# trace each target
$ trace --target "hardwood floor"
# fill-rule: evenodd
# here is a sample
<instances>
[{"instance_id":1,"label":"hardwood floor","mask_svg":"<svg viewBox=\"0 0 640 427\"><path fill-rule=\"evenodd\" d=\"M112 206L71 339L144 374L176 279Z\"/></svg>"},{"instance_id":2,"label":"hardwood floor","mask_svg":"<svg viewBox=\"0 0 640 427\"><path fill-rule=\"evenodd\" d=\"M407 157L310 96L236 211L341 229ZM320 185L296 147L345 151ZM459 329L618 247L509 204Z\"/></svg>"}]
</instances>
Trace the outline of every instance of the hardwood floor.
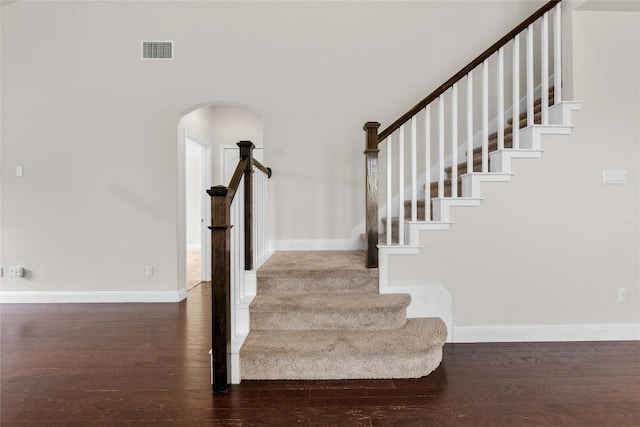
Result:
<instances>
[{"instance_id":1,"label":"hardwood floor","mask_svg":"<svg viewBox=\"0 0 640 427\"><path fill-rule=\"evenodd\" d=\"M197 249L188 249L186 255L186 289L190 290L202 282L201 265L201 251L198 247Z\"/></svg>"},{"instance_id":2,"label":"hardwood floor","mask_svg":"<svg viewBox=\"0 0 640 427\"><path fill-rule=\"evenodd\" d=\"M178 304L103 304L1 305L1 382L0 419L3 426L108 426L112 425L175 426L481 426L640 426L640 342L456 344L446 346L443 364L427 378L404 380L310 381L247 381L232 387L230 394L217 396L210 394L208 352L210 345L209 318L209 286L201 285L189 292L188 300Z\"/></svg>"}]
</instances>

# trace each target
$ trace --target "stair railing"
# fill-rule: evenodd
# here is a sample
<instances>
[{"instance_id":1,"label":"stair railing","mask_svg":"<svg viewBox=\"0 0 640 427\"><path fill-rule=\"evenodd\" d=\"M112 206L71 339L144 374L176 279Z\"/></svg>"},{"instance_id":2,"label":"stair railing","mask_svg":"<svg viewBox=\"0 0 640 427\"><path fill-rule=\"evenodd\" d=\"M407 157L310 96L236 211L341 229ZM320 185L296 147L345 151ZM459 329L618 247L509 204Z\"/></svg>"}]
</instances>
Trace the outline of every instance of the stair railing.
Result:
<instances>
[{"instance_id":1,"label":"stair railing","mask_svg":"<svg viewBox=\"0 0 640 427\"><path fill-rule=\"evenodd\" d=\"M520 149L519 132L520 105L523 101L520 88L521 63L524 59L525 88L524 95L527 126L534 125L534 87L537 82L542 94L549 93L549 62L553 64L554 101L557 105L561 100L561 0L552 0L535 12L390 125L378 133L379 122L367 122L364 126L366 142L365 156L366 184L366 267L373 268L378 266L379 227L385 226L386 245L394 243L392 228L397 231L397 244L404 245L406 221L432 221L431 202L431 176L437 177L437 199L445 198L445 163L447 159L451 169L450 197L458 198L458 153L466 148L466 169L470 172L474 171L473 151L476 145L481 147L482 159L480 172L489 173L489 90L489 63L495 62L493 91L495 98L497 150L505 149L505 71L511 78L511 114L514 128L512 148ZM386 221L379 223L379 175L384 177L383 189L386 196ZM425 186L424 213L418 216L418 172L423 172ZM541 124L548 124L549 98L542 95ZM481 70L480 87L480 102L474 104L474 74ZM458 118L460 111L465 115L466 126L462 130L467 143L460 146ZM480 113L480 140L474 144L474 118ZM505 67L504 58L508 43L512 46L507 53L511 55L513 67ZM460 85L466 90L462 94L466 105L461 110L458 106ZM410 200L405 207L405 180L409 181ZM522 50L520 37L524 31L524 58L519 57ZM405 154L405 135L409 132L409 148ZM379 170L378 162L385 160L386 168ZM445 97L449 103L449 115L445 110ZM391 217L397 213L397 224L393 224ZM379 157L381 145L385 145L385 151ZM549 16L553 16L553 26L549 26ZM540 36L534 42L534 31ZM406 171L407 156L410 167ZM534 55L534 51L539 49L539 54Z\"/></svg>"},{"instance_id":2,"label":"stair railing","mask_svg":"<svg viewBox=\"0 0 640 427\"><path fill-rule=\"evenodd\" d=\"M229 390L232 369L230 356L233 333L234 305L239 295L243 294L244 279L243 270L253 270L266 256L268 251L268 180L272 175L271 169L266 167L253 157L254 144L249 141L241 141L237 144L240 150L240 158L228 187L220 185L210 188L207 192L211 197L211 214L212 282L211 302L212 306L212 390L216 393L223 393Z\"/></svg>"}]
</instances>

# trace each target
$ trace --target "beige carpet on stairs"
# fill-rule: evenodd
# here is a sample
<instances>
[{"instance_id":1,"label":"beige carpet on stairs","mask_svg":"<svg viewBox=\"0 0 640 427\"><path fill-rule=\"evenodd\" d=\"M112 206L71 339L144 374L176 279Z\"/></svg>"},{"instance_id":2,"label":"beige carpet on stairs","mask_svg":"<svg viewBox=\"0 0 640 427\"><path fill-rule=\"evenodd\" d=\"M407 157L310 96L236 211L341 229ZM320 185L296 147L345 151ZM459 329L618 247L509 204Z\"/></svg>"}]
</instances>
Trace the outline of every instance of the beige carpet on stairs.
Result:
<instances>
[{"instance_id":1,"label":"beige carpet on stairs","mask_svg":"<svg viewBox=\"0 0 640 427\"><path fill-rule=\"evenodd\" d=\"M406 319L406 309L410 302L409 294L381 295L377 293L378 283L378 270L365 268L364 252L359 251L326 251L322 252L276 252L257 273L257 295L250 307L251 331L239 353L242 379L346 379L369 378L413 378L425 376L438 367L447 333L445 323L440 318Z\"/></svg>"}]
</instances>

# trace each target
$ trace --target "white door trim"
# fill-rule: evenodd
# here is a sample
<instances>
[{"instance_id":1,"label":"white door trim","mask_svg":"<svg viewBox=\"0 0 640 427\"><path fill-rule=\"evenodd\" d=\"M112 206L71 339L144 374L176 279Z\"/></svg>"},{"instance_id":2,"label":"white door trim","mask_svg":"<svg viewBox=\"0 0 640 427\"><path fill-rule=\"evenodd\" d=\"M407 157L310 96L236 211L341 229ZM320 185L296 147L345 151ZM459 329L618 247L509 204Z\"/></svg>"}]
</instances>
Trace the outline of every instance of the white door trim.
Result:
<instances>
[{"instance_id":1,"label":"white door trim","mask_svg":"<svg viewBox=\"0 0 640 427\"><path fill-rule=\"evenodd\" d=\"M226 186L230 183L225 181L226 169L226 161L229 155L235 155L239 158L239 149L237 145L220 145L219 168L219 182ZM254 150L254 157L261 162L263 161L263 146L256 146Z\"/></svg>"},{"instance_id":2,"label":"white door trim","mask_svg":"<svg viewBox=\"0 0 640 427\"><path fill-rule=\"evenodd\" d=\"M201 195L201 280L210 280L211 276L210 236L207 225L211 223L210 214L210 198L204 190ZM190 134L185 130L184 140L186 148L186 141L190 140L198 144L202 147L201 181L201 185L203 189L211 188L213 171L212 172L211 152L212 146L204 141ZM186 233L186 222L184 232ZM184 182L186 186L186 177ZM184 208L186 211L186 202Z\"/></svg>"}]
</instances>

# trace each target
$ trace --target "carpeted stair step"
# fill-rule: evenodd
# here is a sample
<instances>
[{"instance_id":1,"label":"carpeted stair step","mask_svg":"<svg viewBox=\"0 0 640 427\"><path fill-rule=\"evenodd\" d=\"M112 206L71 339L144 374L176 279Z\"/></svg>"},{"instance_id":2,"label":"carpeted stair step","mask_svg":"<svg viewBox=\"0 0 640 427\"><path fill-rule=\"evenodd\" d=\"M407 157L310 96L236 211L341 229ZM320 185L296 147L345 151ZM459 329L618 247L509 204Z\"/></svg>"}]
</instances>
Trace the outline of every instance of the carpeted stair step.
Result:
<instances>
[{"instance_id":1,"label":"carpeted stair step","mask_svg":"<svg viewBox=\"0 0 640 427\"><path fill-rule=\"evenodd\" d=\"M504 148L512 148L513 138L513 118L507 119L507 127L504 128ZM473 151L473 158L474 172L480 172L482 169L482 147L476 147ZM534 101L534 123L539 125L542 121L542 98L539 98ZM488 137L488 153L497 150L498 142L498 131L491 133ZM519 129L527 127L527 111L520 113ZM461 175L467 172L467 166L466 161L458 163L458 174ZM549 106L554 105L554 87L549 87ZM448 165L445 169L448 181L452 178L452 167Z\"/></svg>"},{"instance_id":2,"label":"carpeted stair step","mask_svg":"<svg viewBox=\"0 0 640 427\"><path fill-rule=\"evenodd\" d=\"M415 378L425 376L438 367L442 357L442 350L447 334L446 326L440 318L425 318L423 319L409 319L402 328L380 331L347 330L343 331L252 331L247 338L240 352L242 379L251 380L299 379L304 380L332 379Z\"/></svg>"},{"instance_id":3,"label":"carpeted stair step","mask_svg":"<svg viewBox=\"0 0 640 427\"><path fill-rule=\"evenodd\" d=\"M425 200L423 199L416 200L417 214L417 220L423 220L425 215ZM404 204L405 214L405 218L410 221L411 217L411 200L405 200Z\"/></svg>"},{"instance_id":4,"label":"carpeted stair step","mask_svg":"<svg viewBox=\"0 0 640 427\"><path fill-rule=\"evenodd\" d=\"M378 270L365 268L365 253L361 251L310 251L306 252L276 252L257 272L257 294L250 306L250 331L240 351L240 374L242 379L263 380L310 379L407 378L426 376L439 365L447 332L445 323L438 318L406 319L406 311L411 299L408 294L381 294L377 292Z\"/></svg>"},{"instance_id":5,"label":"carpeted stair step","mask_svg":"<svg viewBox=\"0 0 640 427\"><path fill-rule=\"evenodd\" d=\"M548 103L549 107L553 106L555 102L555 92L554 87L550 87L548 94ZM542 98L538 98L534 100L534 114L541 113L542 105ZM520 128L526 127L527 111L521 111L519 115L520 124ZM513 119L512 117L507 120L507 125L510 126L513 124Z\"/></svg>"},{"instance_id":6,"label":"carpeted stair step","mask_svg":"<svg viewBox=\"0 0 640 427\"><path fill-rule=\"evenodd\" d=\"M399 217L391 217L392 237L392 245L399 242L398 236L399 234ZM420 199L416 201L417 209L417 221L425 221L425 199ZM411 200L405 200L404 204L405 214L405 222L412 220L411 209ZM379 240L382 244L386 244L386 235L387 217L382 217L383 233L380 233ZM430 199L430 205L431 219L433 219L433 203ZM437 188L435 194L432 188L432 198L437 197ZM451 190L450 184L446 193L444 194L449 195Z\"/></svg>"},{"instance_id":7,"label":"carpeted stair step","mask_svg":"<svg viewBox=\"0 0 640 427\"><path fill-rule=\"evenodd\" d=\"M444 183L444 197L451 197L452 185L452 179L445 179L443 185ZM439 183L436 181L430 183L430 195L432 199L438 197L438 189ZM462 179L458 178L458 190L457 188L458 197L462 197L462 187L461 180Z\"/></svg>"},{"instance_id":8,"label":"carpeted stair step","mask_svg":"<svg viewBox=\"0 0 640 427\"><path fill-rule=\"evenodd\" d=\"M383 232L384 233L379 233L378 238L378 243L386 245L387 243L386 238L386 234ZM363 246L366 246L366 233L361 233L360 236L360 240L363 242ZM399 242L397 235L393 235L392 238L391 244L398 244Z\"/></svg>"},{"instance_id":9,"label":"carpeted stair step","mask_svg":"<svg viewBox=\"0 0 640 427\"><path fill-rule=\"evenodd\" d=\"M391 217L391 225L392 243L399 243L399 217ZM383 228L379 242L386 242L386 235L387 227L388 221L387 223L388 218L384 217L382 220ZM409 213L405 215L405 222L411 220L410 210ZM423 212L423 216L418 218L422 219L425 217Z\"/></svg>"},{"instance_id":10,"label":"carpeted stair step","mask_svg":"<svg viewBox=\"0 0 640 427\"><path fill-rule=\"evenodd\" d=\"M379 238L378 242L381 244L387 244L387 241L386 230L384 230L385 232L379 234ZM397 229L395 234L392 233L392 237L391 244L398 244L399 242L398 236L397 233Z\"/></svg>"},{"instance_id":11,"label":"carpeted stair step","mask_svg":"<svg viewBox=\"0 0 640 427\"><path fill-rule=\"evenodd\" d=\"M416 202L417 212L417 216L418 220L424 219L425 209L425 199L417 199ZM404 216L406 220L411 220L411 200L405 200L404 205ZM386 224L387 217L382 217L383 229ZM392 224L396 223L398 221L392 221ZM398 217L393 217L396 218Z\"/></svg>"},{"instance_id":12,"label":"carpeted stair step","mask_svg":"<svg viewBox=\"0 0 640 427\"><path fill-rule=\"evenodd\" d=\"M504 128L504 148L513 148L513 118L507 120L508 126ZM476 147L473 151L473 172L482 172L482 147ZM451 197L452 175L452 166L445 167L446 179L444 182L444 197ZM539 98L534 101L534 124L540 124L542 120L542 98ZM488 137L488 152L490 153L497 150L498 144L498 131L491 133ZM394 216L391 221L393 240L397 241L399 218ZM438 197L438 181L430 182L430 197L434 198ZM465 161L458 163L458 177L459 177L467 172L467 162ZM411 203L408 199L405 203L405 220L411 220ZM424 219L424 200L418 201L418 220ZM527 125L527 111L520 113L520 128L525 128ZM549 87L549 106L554 105L554 87ZM461 179L458 178L458 197L462 197L462 186ZM386 226L386 218L383 218L383 230ZM383 237L381 241L386 241L386 237Z\"/></svg>"},{"instance_id":13,"label":"carpeted stair step","mask_svg":"<svg viewBox=\"0 0 640 427\"><path fill-rule=\"evenodd\" d=\"M338 298L333 294L322 294L286 295L257 295L250 306L250 325L251 331L265 330L345 330L349 329L370 330L376 330L395 329L403 327L406 322L406 310L411 300L410 294L353 293Z\"/></svg>"},{"instance_id":14,"label":"carpeted stair step","mask_svg":"<svg viewBox=\"0 0 640 427\"><path fill-rule=\"evenodd\" d=\"M534 113L535 113L533 122L538 124L542 123L542 101L538 98L534 107ZM520 113L520 117L519 121L520 125L520 129L527 128L527 112L525 111L524 113ZM513 117L507 118L507 126L513 126ZM549 107L553 106L553 97L549 101Z\"/></svg>"},{"instance_id":15,"label":"carpeted stair step","mask_svg":"<svg viewBox=\"0 0 640 427\"><path fill-rule=\"evenodd\" d=\"M482 155L478 155L473 157L473 172L480 172L482 169ZM462 175L467 173L467 162L465 161L458 164L458 176ZM452 177L452 167L448 165L445 169L446 176L448 181L450 181ZM506 147L506 140L505 145Z\"/></svg>"},{"instance_id":16,"label":"carpeted stair step","mask_svg":"<svg viewBox=\"0 0 640 427\"><path fill-rule=\"evenodd\" d=\"M302 251L288 252L284 251L274 253L257 272L257 294L278 294L335 293L357 293L378 292L378 270L366 268L365 257L363 251Z\"/></svg>"}]
</instances>

